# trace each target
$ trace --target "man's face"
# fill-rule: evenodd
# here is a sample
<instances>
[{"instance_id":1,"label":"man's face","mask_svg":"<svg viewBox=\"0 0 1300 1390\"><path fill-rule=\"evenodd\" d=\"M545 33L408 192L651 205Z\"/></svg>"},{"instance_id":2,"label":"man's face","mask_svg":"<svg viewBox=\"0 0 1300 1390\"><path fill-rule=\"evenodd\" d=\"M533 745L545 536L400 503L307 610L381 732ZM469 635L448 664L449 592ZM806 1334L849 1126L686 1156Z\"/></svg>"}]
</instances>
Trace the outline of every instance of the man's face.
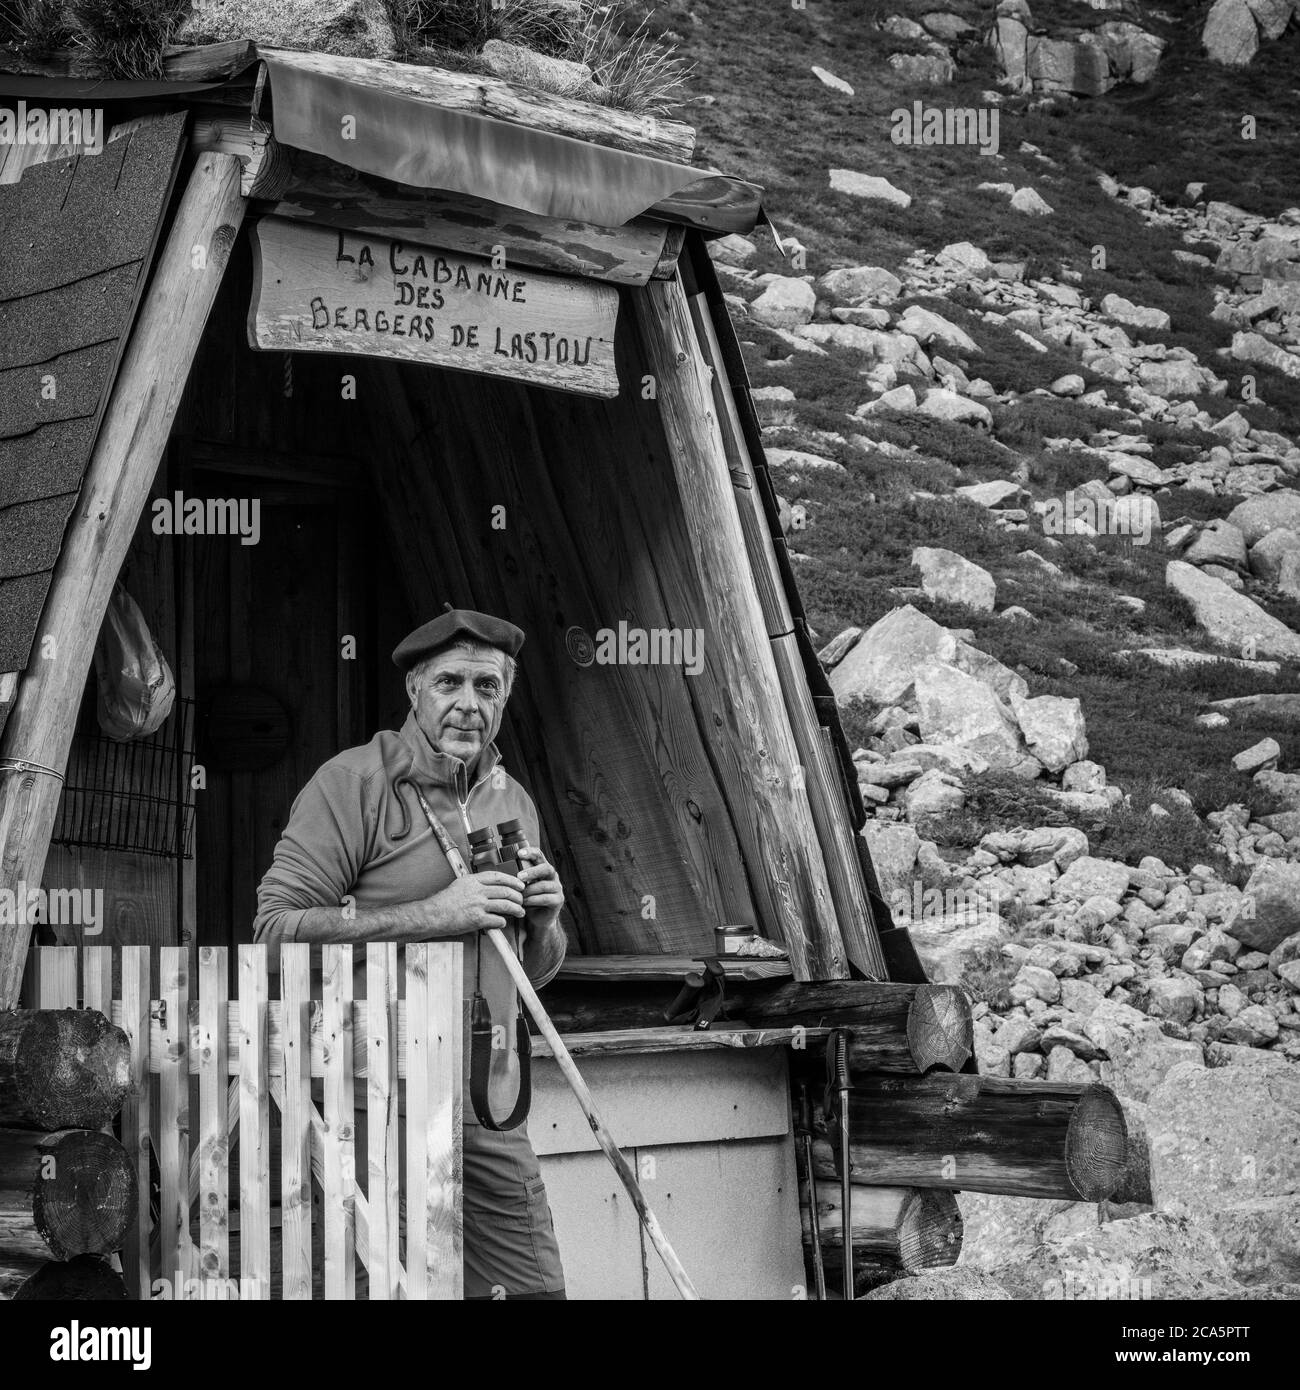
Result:
<instances>
[{"instance_id":1,"label":"man's face","mask_svg":"<svg viewBox=\"0 0 1300 1390\"><path fill-rule=\"evenodd\" d=\"M452 648L436 657L419 681L413 696L415 719L434 749L462 760L472 773L481 750L498 734L505 706L505 654L495 650L478 654Z\"/></svg>"}]
</instances>

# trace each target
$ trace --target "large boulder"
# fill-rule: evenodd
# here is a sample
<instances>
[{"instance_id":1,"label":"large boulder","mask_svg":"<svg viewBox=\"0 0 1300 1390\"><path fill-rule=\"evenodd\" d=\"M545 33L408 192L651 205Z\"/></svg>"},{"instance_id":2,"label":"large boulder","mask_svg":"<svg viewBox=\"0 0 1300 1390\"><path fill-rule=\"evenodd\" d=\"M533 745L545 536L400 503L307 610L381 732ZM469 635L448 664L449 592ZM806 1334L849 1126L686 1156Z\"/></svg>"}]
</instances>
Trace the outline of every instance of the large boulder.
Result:
<instances>
[{"instance_id":1,"label":"large boulder","mask_svg":"<svg viewBox=\"0 0 1300 1390\"><path fill-rule=\"evenodd\" d=\"M1088 749L1082 705L1077 698L1043 696L1027 699L1013 694L1010 699L1011 707L1031 753L1040 760L1049 772L1060 772L1070 764L1086 757Z\"/></svg>"},{"instance_id":2,"label":"large boulder","mask_svg":"<svg viewBox=\"0 0 1300 1390\"><path fill-rule=\"evenodd\" d=\"M1028 49L1027 74L1035 89L1047 92L1067 92L1080 95L1096 96L1104 94L1113 84L1108 60L1103 50L1066 39L1055 39L1035 35L1030 38Z\"/></svg>"},{"instance_id":3,"label":"large boulder","mask_svg":"<svg viewBox=\"0 0 1300 1390\"><path fill-rule=\"evenodd\" d=\"M790 329L809 323L815 310L816 296L812 285L800 278L777 276L770 281L762 292L749 306L750 315L761 323L774 328Z\"/></svg>"},{"instance_id":4,"label":"large boulder","mask_svg":"<svg viewBox=\"0 0 1300 1390\"><path fill-rule=\"evenodd\" d=\"M1152 1201L1161 1209L1194 1217L1214 1232L1237 1277L1247 1283L1300 1279L1300 1076L1300 1069L1283 1063L1276 1067L1178 1067L1152 1092L1146 1116Z\"/></svg>"},{"instance_id":5,"label":"large boulder","mask_svg":"<svg viewBox=\"0 0 1300 1390\"><path fill-rule=\"evenodd\" d=\"M591 69L584 63L539 53L528 47L499 39L489 39L483 45L481 57L492 72L498 77L521 86L534 87L562 96L579 98L598 93Z\"/></svg>"},{"instance_id":6,"label":"large boulder","mask_svg":"<svg viewBox=\"0 0 1300 1390\"><path fill-rule=\"evenodd\" d=\"M928 743L951 744L977 752L994 768L1009 768L1020 762L1027 754L1015 722L1007 708L988 685L943 660L931 660L915 669L914 682L922 739Z\"/></svg>"},{"instance_id":7,"label":"large boulder","mask_svg":"<svg viewBox=\"0 0 1300 1390\"><path fill-rule=\"evenodd\" d=\"M1226 519L1241 532L1248 547L1253 547L1271 532L1282 528L1300 533L1300 491L1292 489L1280 489L1273 492L1248 498L1236 506Z\"/></svg>"},{"instance_id":8,"label":"large boulder","mask_svg":"<svg viewBox=\"0 0 1300 1390\"><path fill-rule=\"evenodd\" d=\"M1240 529L1225 519L1216 519L1208 524L1197 537L1194 543L1183 555L1185 562L1199 566L1214 564L1236 569L1246 568L1247 550L1244 536Z\"/></svg>"},{"instance_id":9,"label":"large boulder","mask_svg":"<svg viewBox=\"0 0 1300 1390\"><path fill-rule=\"evenodd\" d=\"M899 703L911 690L917 668L932 660L949 661L956 655L958 640L944 628L909 604L887 614L870 628L829 676L832 689L839 700L861 697L882 705Z\"/></svg>"},{"instance_id":10,"label":"large boulder","mask_svg":"<svg viewBox=\"0 0 1300 1390\"><path fill-rule=\"evenodd\" d=\"M1243 910L1224 928L1227 933L1253 950L1269 952L1300 930L1300 864L1266 857L1258 863L1245 886L1244 895L1253 912Z\"/></svg>"},{"instance_id":11,"label":"large boulder","mask_svg":"<svg viewBox=\"0 0 1300 1390\"><path fill-rule=\"evenodd\" d=\"M899 320L899 328L904 332L912 335L923 345L927 346L936 339L946 347L968 353L980 353L979 347L966 332L940 315L917 305L910 305Z\"/></svg>"},{"instance_id":12,"label":"large boulder","mask_svg":"<svg viewBox=\"0 0 1300 1390\"><path fill-rule=\"evenodd\" d=\"M946 50L923 54L892 54L888 60L889 66L907 83L920 85L943 85L951 83L955 75L956 65L950 54Z\"/></svg>"},{"instance_id":13,"label":"large boulder","mask_svg":"<svg viewBox=\"0 0 1300 1390\"><path fill-rule=\"evenodd\" d=\"M1239 332L1233 336L1230 349L1232 356L1238 361L1266 365L1293 379L1300 379L1300 357L1288 352L1281 346L1257 333Z\"/></svg>"},{"instance_id":14,"label":"large boulder","mask_svg":"<svg viewBox=\"0 0 1300 1390\"><path fill-rule=\"evenodd\" d=\"M1200 38L1211 59L1222 64L1240 66L1249 63L1257 51L1259 44L1259 30L1247 0L1216 0L1209 12Z\"/></svg>"},{"instance_id":15,"label":"large boulder","mask_svg":"<svg viewBox=\"0 0 1300 1390\"><path fill-rule=\"evenodd\" d=\"M929 597L943 602L961 604L979 611L992 612L995 604L996 586L994 579L986 570L952 551L940 548L920 547L913 551L910 562L921 571L921 587Z\"/></svg>"},{"instance_id":16,"label":"large boulder","mask_svg":"<svg viewBox=\"0 0 1300 1390\"><path fill-rule=\"evenodd\" d=\"M952 1267L926 1271L879 1286L856 1301L1010 1301L1012 1296L992 1277L979 1271L960 1267Z\"/></svg>"},{"instance_id":17,"label":"large boulder","mask_svg":"<svg viewBox=\"0 0 1300 1390\"><path fill-rule=\"evenodd\" d=\"M990 430L993 424L991 412L981 403L944 388L937 388L929 391L918 409L920 413L944 420L970 424Z\"/></svg>"},{"instance_id":18,"label":"large boulder","mask_svg":"<svg viewBox=\"0 0 1300 1390\"><path fill-rule=\"evenodd\" d=\"M1280 576L1283 559L1290 552L1300 552L1300 533L1288 527L1279 527L1269 532L1252 546L1249 552L1249 566L1252 574L1265 583L1276 584Z\"/></svg>"},{"instance_id":19,"label":"large boulder","mask_svg":"<svg viewBox=\"0 0 1300 1390\"><path fill-rule=\"evenodd\" d=\"M1116 294L1112 293L1105 296L1100 304L1102 312L1116 321L1132 327L1160 331L1167 330L1170 326L1170 316L1164 311L1148 307L1140 306Z\"/></svg>"},{"instance_id":20,"label":"large boulder","mask_svg":"<svg viewBox=\"0 0 1300 1390\"><path fill-rule=\"evenodd\" d=\"M867 819L861 832L866 844L879 881L882 895L887 902L894 902L895 894L901 893L909 900L912 895L915 865L921 839L912 826L904 823Z\"/></svg>"},{"instance_id":21,"label":"large boulder","mask_svg":"<svg viewBox=\"0 0 1300 1390\"><path fill-rule=\"evenodd\" d=\"M887 303L897 298L902 288L902 281L891 272L881 267L862 265L834 269L821 276L817 283L818 290L827 297L843 303L855 303L865 300Z\"/></svg>"},{"instance_id":22,"label":"large boulder","mask_svg":"<svg viewBox=\"0 0 1300 1390\"><path fill-rule=\"evenodd\" d=\"M1198 623L1214 641L1247 655L1300 660L1300 636L1243 594L1237 593L1224 582L1182 561L1170 561L1166 568L1166 584L1191 602Z\"/></svg>"},{"instance_id":23,"label":"large boulder","mask_svg":"<svg viewBox=\"0 0 1300 1390\"><path fill-rule=\"evenodd\" d=\"M843 169L831 169L829 174L831 190L871 200L883 201L904 209L910 206L912 200L911 195L893 185L885 178Z\"/></svg>"},{"instance_id":24,"label":"large boulder","mask_svg":"<svg viewBox=\"0 0 1300 1390\"><path fill-rule=\"evenodd\" d=\"M1082 902L1098 897L1118 904L1131 883L1132 871L1129 866L1119 861L1090 856L1085 854L1073 860L1053 885L1053 897L1059 900L1074 900Z\"/></svg>"},{"instance_id":25,"label":"large boulder","mask_svg":"<svg viewBox=\"0 0 1300 1390\"><path fill-rule=\"evenodd\" d=\"M953 914L949 916L926 917L908 924L908 932L930 982L937 984L963 984L971 966L999 949L1007 934L1001 918L991 912Z\"/></svg>"},{"instance_id":26,"label":"large boulder","mask_svg":"<svg viewBox=\"0 0 1300 1390\"><path fill-rule=\"evenodd\" d=\"M1138 382L1147 390L1164 397L1184 397L1196 395L1205 389L1202 380L1200 370L1195 363L1179 359L1168 359L1164 361L1141 363L1138 368Z\"/></svg>"},{"instance_id":27,"label":"large boulder","mask_svg":"<svg viewBox=\"0 0 1300 1390\"><path fill-rule=\"evenodd\" d=\"M345 57L392 58L398 53L395 35L384 0L297 0L292 4L267 4L265 0L199 0L173 37L176 43L188 46L248 39L265 46L312 50Z\"/></svg>"},{"instance_id":28,"label":"large boulder","mask_svg":"<svg viewBox=\"0 0 1300 1390\"><path fill-rule=\"evenodd\" d=\"M1101 1079L1123 1096L1144 1102L1174 1067L1180 1064L1204 1065L1204 1054L1200 1043L1179 1040L1166 1036L1159 1025L1138 1010L1112 999L1107 999L1081 1022L1081 1031L1105 1054L1101 1064Z\"/></svg>"},{"instance_id":29,"label":"large boulder","mask_svg":"<svg viewBox=\"0 0 1300 1390\"><path fill-rule=\"evenodd\" d=\"M1021 1262L999 1268L998 1278L1016 1298L1079 1301L1156 1299L1163 1300L1221 1298L1237 1288L1233 1273L1212 1235L1188 1217L1159 1212L1151 1212L1105 1223L1079 1233L1046 1239Z\"/></svg>"}]
</instances>

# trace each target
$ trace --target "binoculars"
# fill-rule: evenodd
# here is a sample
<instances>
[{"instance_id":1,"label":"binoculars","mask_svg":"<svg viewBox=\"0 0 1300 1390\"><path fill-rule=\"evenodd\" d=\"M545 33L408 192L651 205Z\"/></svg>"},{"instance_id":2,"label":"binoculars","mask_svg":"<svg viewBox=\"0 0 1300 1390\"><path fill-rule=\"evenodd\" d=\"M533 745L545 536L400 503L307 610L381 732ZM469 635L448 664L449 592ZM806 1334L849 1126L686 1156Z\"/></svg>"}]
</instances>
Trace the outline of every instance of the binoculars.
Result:
<instances>
[{"instance_id":1,"label":"binoculars","mask_svg":"<svg viewBox=\"0 0 1300 1390\"><path fill-rule=\"evenodd\" d=\"M473 872L498 871L517 876L530 862L520 858L521 852L531 849L519 821L513 818L498 823L495 828L486 825L469 833Z\"/></svg>"}]
</instances>

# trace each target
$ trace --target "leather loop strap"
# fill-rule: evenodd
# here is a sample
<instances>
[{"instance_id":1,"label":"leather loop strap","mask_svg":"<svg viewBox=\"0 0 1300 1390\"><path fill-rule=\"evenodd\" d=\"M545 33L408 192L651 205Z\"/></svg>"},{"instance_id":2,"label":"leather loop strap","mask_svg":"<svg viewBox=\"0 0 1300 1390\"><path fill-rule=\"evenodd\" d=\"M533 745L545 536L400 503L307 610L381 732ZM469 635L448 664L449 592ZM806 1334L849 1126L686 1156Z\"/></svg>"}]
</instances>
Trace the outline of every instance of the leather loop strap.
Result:
<instances>
[{"instance_id":1,"label":"leather loop strap","mask_svg":"<svg viewBox=\"0 0 1300 1390\"><path fill-rule=\"evenodd\" d=\"M531 1036L522 1009L516 1020L516 1050L519 1067L519 1087L514 1107L504 1121L497 1122L492 1114L489 1092L490 1063L494 1028L486 1001L481 994L476 994L472 1005L470 1099L475 1114L483 1128L498 1132L511 1130L519 1126L528 1115L531 1103Z\"/></svg>"}]
</instances>

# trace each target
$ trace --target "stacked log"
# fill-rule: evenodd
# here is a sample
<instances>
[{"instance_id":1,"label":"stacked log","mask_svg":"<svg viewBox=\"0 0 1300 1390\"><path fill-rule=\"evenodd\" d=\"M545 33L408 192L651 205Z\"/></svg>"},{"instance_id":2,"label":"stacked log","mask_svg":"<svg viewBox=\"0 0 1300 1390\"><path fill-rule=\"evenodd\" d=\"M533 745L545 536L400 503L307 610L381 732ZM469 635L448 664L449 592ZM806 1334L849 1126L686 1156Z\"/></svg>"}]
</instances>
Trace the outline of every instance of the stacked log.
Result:
<instances>
[{"instance_id":1,"label":"stacked log","mask_svg":"<svg viewBox=\"0 0 1300 1390\"><path fill-rule=\"evenodd\" d=\"M136 1216L136 1178L131 1157L106 1128L120 1109L130 1089L129 1044L125 1034L94 1010L43 1010L0 1013L0 1299L124 1299L127 1295L121 1276L104 1259L121 1248Z\"/></svg>"}]
</instances>

